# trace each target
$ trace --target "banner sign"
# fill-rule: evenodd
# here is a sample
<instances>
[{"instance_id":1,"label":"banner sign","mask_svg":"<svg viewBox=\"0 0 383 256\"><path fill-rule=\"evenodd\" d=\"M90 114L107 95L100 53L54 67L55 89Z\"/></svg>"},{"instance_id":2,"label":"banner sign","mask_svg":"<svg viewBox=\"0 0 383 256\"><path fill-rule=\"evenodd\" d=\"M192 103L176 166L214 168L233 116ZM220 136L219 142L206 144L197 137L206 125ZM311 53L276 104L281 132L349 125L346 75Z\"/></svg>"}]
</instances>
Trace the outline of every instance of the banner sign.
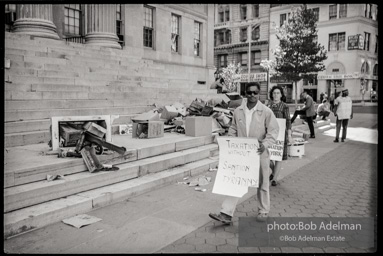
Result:
<instances>
[{"instance_id":1,"label":"banner sign","mask_svg":"<svg viewBox=\"0 0 383 256\"><path fill-rule=\"evenodd\" d=\"M259 145L256 138L221 137L217 138L219 146L219 162L217 174L212 192L218 194L236 197L241 197L248 192L248 187L259 187L259 179L260 157L257 152Z\"/></svg>"},{"instance_id":2,"label":"banner sign","mask_svg":"<svg viewBox=\"0 0 383 256\"><path fill-rule=\"evenodd\" d=\"M267 73L265 72L261 73L251 73L250 76L250 80L249 78L249 74L241 74L240 78L240 82L258 82L267 81Z\"/></svg>"},{"instance_id":3,"label":"banner sign","mask_svg":"<svg viewBox=\"0 0 383 256\"><path fill-rule=\"evenodd\" d=\"M277 118L277 119L279 126L279 133L275 144L273 144L268 148L270 153L270 160L281 161L282 161L283 152L284 146L285 135L286 123L286 119L281 118Z\"/></svg>"},{"instance_id":4,"label":"banner sign","mask_svg":"<svg viewBox=\"0 0 383 256\"><path fill-rule=\"evenodd\" d=\"M355 73L353 74L341 74L323 75L318 75L317 78L319 80L326 80L343 79L355 79L360 78L360 77L359 73L355 74Z\"/></svg>"}]
</instances>

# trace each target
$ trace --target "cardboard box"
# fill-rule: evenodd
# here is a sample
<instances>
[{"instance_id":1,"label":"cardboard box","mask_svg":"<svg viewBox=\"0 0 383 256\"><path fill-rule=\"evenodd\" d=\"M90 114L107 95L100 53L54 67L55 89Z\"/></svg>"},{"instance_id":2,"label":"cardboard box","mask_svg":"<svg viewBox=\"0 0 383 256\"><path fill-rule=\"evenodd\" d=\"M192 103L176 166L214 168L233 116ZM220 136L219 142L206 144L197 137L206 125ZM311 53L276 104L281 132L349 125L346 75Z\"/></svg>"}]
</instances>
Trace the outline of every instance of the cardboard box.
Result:
<instances>
[{"instance_id":1,"label":"cardboard box","mask_svg":"<svg viewBox=\"0 0 383 256\"><path fill-rule=\"evenodd\" d=\"M67 147L72 146L76 146L77 142L80 138L81 136L82 130L78 129L76 129L66 124L62 124L60 125L59 126L59 134L64 140L64 146Z\"/></svg>"},{"instance_id":2,"label":"cardboard box","mask_svg":"<svg viewBox=\"0 0 383 256\"><path fill-rule=\"evenodd\" d=\"M100 138L103 138L107 131L106 129L99 125L93 122L88 122L83 126L84 130L85 130L95 135Z\"/></svg>"},{"instance_id":3,"label":"cardboard box","mask_svg":"<svg viewBox=\"0 0 383 256\"><path fill-rule=\"evenodd\" d=\"M164 122L160 121L149 121L147 122L133 123L132 139L133 138L152 138L163 137L164 135Z\"/></svg>"},{"instance_id":4,"label":"cardboard box","mask_svg":"<svg viewBox=\"0 0 383 256\"><path fill-rule=\"evenodd\" d=\"M178 114L179 114L177 109L173 106L166 106L163 108L163 112L161 114L161 119L162 119L170 120L178 116Z\"/></svg>"},{"instance_id":5,"label":"cardboard box","mask_svg":"<svg viewBox=\"0 0 383 256\"><path fill-rule=\"evenodd\" d=\"M212 134L212 119L209 115L209 117L199 116L190 116L185 118L185 135L188 136L196 137L203 136L207 136Z\"/></svg>"},{"instance_id":6,"label":"cardboard box","mask_svg":"<svg viewBox=\"0 0 383 256\"><path fill-rule=\"evenodd\" d=\"M145 113L140 114L131 119L133 123L134 122L137 123L137 122L144 123L150 121L160 121L160 118L158 112L155 112L152 110Z\"/></svg>"}]
</instances>

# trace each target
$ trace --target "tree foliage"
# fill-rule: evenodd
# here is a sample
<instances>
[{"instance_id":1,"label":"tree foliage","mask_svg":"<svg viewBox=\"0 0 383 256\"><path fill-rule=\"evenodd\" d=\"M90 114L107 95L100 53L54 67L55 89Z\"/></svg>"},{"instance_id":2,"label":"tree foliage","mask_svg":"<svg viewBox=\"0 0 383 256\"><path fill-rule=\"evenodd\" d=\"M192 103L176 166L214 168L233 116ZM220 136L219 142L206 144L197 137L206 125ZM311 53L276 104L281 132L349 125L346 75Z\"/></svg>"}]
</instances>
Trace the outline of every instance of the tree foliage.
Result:
<instances>
[{"instance_id":1,"label":"tree foliage","mask_svg":"<svg viewBox=\"0 0 383 256\"><path fill-rule=\"evenodd\" d=\"M239 79L240 75L242 72L241 64L239 62L236 66L236 64L232 62L227 65L227 67L223 68L222 69L220 73L221 78L223 78L223 84L226 88L228 92L233 92L237 91L237 88L240 84Z\"/></svg>"},{"instance_id":2,"label":"tree foliage","mask_svg":"<svg viewBox=\"0 0 383 256\"><path fill-rule=\"evenodd\" d=\"M275 57L274 61L266 60L262 61L261 65L272 74L277 77L295 82L296 102L297 100L297 82L304 78L307 79L313 78L316 73L325 70L325 66L322 62L327 59L327 52L322 45L317 42L317 35L316 20L314 11L310 9L309 10L305 4L298 7L292 8L290 18L280 27L276 27L276 36L279 41L279 45L271 52Z\"/></svg>"}]
</instances>

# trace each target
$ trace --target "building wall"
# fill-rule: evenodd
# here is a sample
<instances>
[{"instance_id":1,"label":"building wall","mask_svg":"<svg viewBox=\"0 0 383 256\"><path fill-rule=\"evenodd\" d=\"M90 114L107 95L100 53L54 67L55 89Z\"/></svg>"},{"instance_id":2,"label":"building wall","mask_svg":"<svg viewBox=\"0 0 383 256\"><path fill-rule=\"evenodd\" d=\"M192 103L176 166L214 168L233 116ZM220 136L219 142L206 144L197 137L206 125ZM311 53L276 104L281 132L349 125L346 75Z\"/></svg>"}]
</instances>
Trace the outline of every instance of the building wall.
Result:
<instances>
[{"instance_id":1,"label":"building wall","mask_svg":"<svg viewBox=\"0 0 383 256\"><path fill-rule=\"evenodd\" d=\"M335 63L341 63L344 67L344 74L354 75L354 78L347 79L343 79L344 88L349 89L350 96L354 100L362 100L360 76L361 76L361 67L364 61L368 62L370 68L370 72L367 76L368 82L368 89L371 89L373 78L377 80L377 77L373 77L372 74L374 65L378 63L377 53L375 51L376 35L378 35L378 28L375 11L377 7L373 4L372 11L373 19L365 18L365 4L347 4L347 17L334 19L329 20L329 4L309 4L308 8L320 7L319 16L319 20L317 24L318 34L318 42L323 45L327 53L328 58L324 62L326 70L317 74L320 75L336 75L328 68ZM289 12L292 5L284 5L271 8L270 19L270 50L279 44L275 34L275 26L279 26L280 22L280 14ZM348 50L348 37L354 35L360 34L364 36L364 31L371 34L369 51L363 50ZM344 50L333 51L329 51L329 34L345 32L346 38L346 45ZM329 87L330 79L318 79L318 84L316 90L318 100L320 92L335 92ZM303 81L298 82L298 93L303 92ZM295 92L293 92L293 100L295 97ZM269 58L273 58L272 53ZM368 92L364 98L368 97Z\"/></svg>"},{"instance_id":2,"label":"building wall","mask_svg":"<svg viewBox=\"0 0 383 256\"><path fill-rule=\"evenodd\" d=\"M240 62L240 53L248 53L249 49L249 45L248 41L244 42L240 42L240 32L241 28L246 27L246 28L250 25L260 25L260 38L257 40L252 40L251 52L257 51L261 51L261 59L265 59L268 58L269 52L268 41L269 43L269 4L259 4L259 17L254 18L252 4L247 4L247 20L241 20L240 11L240 4L229 4L230 10L230 20L220 23L218 17L218 11L219 5L215 3L215 25L214 27L215 31L225 28L231 30L231 42L228 44L217 45L214 49L214 62L216 67L220 69L219 62L219 55L227 55L227 63L233 62L237 63ZM267 82L261 82L261 100L267 99ZM252 65L250 72L255 73L265 72L264 70L256 69ZM248 73L248 67L242 67L243 73Z\"/></svg>"}]
</instances>

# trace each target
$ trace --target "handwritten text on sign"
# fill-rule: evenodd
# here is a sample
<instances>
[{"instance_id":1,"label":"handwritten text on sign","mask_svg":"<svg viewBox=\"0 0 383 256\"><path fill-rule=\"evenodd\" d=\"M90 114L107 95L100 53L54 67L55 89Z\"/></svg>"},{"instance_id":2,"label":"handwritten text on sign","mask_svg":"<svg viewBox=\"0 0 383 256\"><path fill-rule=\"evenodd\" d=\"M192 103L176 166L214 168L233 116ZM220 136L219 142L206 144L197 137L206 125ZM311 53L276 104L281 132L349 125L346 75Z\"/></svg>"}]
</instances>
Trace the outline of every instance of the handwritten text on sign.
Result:
<instances>
[{"instance_id":1,"label":"handwritten text on sign","mask_svg":"<svg viewBox=\"0 0 383 256\"><path fill-rule=\"evenodd\" d=\"M237 197L241 197L248 192L248 186L258 187L259 179L260 158L257 152L259 146L257 139L249 138L225 137L219 137L217 139L219 146L219 165L212 193Z\"/></svg>"},{"instance_id":2,"label":"handwritten text on sign","mask_svg":"<svg viewBox=\"0 0 383 256\"><path fill-rule=\"evenodd\" d=\"M278 137L275 144L273 144L268 148L270 153L270 160L281 161L282 161L283 152L284 146L285 134L286 124L286 120L282 118L277 118L277 119L279 126L279 132Z\"/></svg>"}]
</instances>

